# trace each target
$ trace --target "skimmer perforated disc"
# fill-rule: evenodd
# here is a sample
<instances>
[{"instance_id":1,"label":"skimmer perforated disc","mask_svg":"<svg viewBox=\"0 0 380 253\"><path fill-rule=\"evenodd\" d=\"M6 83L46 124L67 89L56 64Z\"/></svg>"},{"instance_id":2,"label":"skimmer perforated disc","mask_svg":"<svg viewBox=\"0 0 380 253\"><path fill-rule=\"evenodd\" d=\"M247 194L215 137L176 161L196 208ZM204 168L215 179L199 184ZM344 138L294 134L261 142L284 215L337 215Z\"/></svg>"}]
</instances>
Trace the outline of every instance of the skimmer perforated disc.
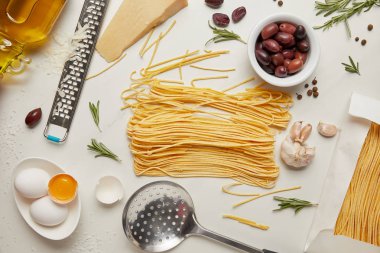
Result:
<instances>
[{"instance_id":1,"label":"skimmer perforated disc","mask_svg":"<svg viewBox=\"0 0 380 253\"><path fill-rule=\"evenodd\" d=\"M185 189L178 185L167 181L159 181L147 185L139 189L129 200L124 210L123 217L123 224L124 230L128 238L137 246L143 249L154 252L167 250L178 244L184 239L191 229L189 219L194 213L193 203L191 198Z\"/></svg>"}]
</instances>

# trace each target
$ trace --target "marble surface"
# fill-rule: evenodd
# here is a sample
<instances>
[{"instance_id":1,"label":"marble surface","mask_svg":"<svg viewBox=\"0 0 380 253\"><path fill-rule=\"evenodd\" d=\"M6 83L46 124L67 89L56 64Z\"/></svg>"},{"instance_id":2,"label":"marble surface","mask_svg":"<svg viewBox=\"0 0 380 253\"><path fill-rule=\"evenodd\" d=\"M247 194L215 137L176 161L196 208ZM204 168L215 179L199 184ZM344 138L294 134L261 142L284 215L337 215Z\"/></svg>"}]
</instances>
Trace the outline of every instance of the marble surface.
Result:
<instances>
[{"instance_id":1,"label":"marble surface","mask_svg":"<svg viewBox=\"0 0 380 253\"><path fill-rule=\"evenodd\" d=\"M126 51L126 58L109 71L85 84L68 140L62 146L49 143L42 135L57 87L60 74L48 55L59 47L56 41L69 37L73 32L84 0L69 1L53 33L52 39L39 50L30 54L34 61L22 76L6 78L0 90L0 253L30 252L69 253L96 252L139 252L125 237L121 223L122 210L129 196L141 186L157 179L146 177L137 178L134 174L126 134L126 125L131 115L131 111L121 111L120 92L129 85L129 73L146 65L150 57L141 58L137 55L143 41L137 43ZM304 99L296 102L292 110L293 120L305 120L316 126L320 120L335 123L344 131L353 124L347 113L350 95L354 91L380 100L380 87L378 79L380 51L380 8L374 8L372 12L353 17L350 22L353 34L369 41L365 47L347 37L344 25L339 25L328 31L315 31L321 46L321 57L316 73L320 95L317 99L307 97L303 84L286 90L293 94L297 92L304 94ZM225 179L190 179L170 179L183 185L192 195L199 221L205 227L259 248L265 248L283 253L299 253L303 251L315 209L306 209L297 215L291 210L275 213L271 211L277 205L270 196L233 210L232 205L241 199L221 193L221 186L232 181ZM61 241L50 241L36 234L24 221L18 212L13 198L11 176L12 170L18 162L27 157L40 157L52 160L74 176L79 181L79 192L82 202L82 215L78 227L70 237ZM204 49L204 44L212 34L206 24L215 10L206 7L203 0L191 0L188 7L159 27L158 31L165 30L175 18L177 24L160 46L156 60L164 59L184 53L188 49ZM293 171L286 167L278 158L278 147L285 134L277 135L276 156L281 172L276 188L303 185L302 190L286 193L281 196L302 198L318 202L334 148L337 139L324 139L314 132L309 142L318 148L315 162L305 170ZM286 12L297 15L312 25L320 24L324 18L315 16L314 1L293 0L285 1L281 9L274 1L262 0L248 0L230 1L226 0L220 12L231 13L234 8L242 5L246 6L248 14L239 24L231 24L229 28L247 38L253 26L260 20L273 13ZM238 42L228 42L215 45L210 45L208 49L229 49L232 53L206 62L209 67L236 67L237 71L230 74L229 80L214 80L198 86L222 89L254 75L249 63L246 46ZM98 179L105 175L114 175L122 181L126 197L116 205L109 207L101 205L95 200L95 187ZM230 248L202 238L191 237L172 252L234 252ZM86 147L92 137L106 143L122 159L121 163L101 158L95 159ZM221 219L224 213L239 215L270 226L268 231L257 230L233 221ZM93 123L87 102L101 100L101 124L104 132L99 133ZM37 106L43 109L43 119L34 129L28 129L24 123L25 115ZM347 62L349 54L360 63L361 76L345 72L340 62ZM195 77L213 75L196 69L184 68L184 79L188 82ZM109 65L96 53L90 68L90 75ZM104 24L108 24L122 0L111 0ZM166 78L178 78L178 72L167 73ZM369 23L375 25L372 32L366 31ZM251 86L252 82L241 89Z\"/></svg>"}]
</instances>

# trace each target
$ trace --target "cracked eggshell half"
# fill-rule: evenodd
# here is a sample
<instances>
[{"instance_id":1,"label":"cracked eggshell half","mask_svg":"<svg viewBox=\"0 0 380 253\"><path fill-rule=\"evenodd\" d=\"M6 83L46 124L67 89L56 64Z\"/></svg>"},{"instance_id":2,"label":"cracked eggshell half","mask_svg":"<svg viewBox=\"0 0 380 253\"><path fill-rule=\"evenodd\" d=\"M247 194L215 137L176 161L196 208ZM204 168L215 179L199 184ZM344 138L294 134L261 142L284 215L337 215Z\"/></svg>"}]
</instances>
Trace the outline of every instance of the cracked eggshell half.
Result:
<instances>
[{"instance_id":1,"label":"cracked eggshell half","mask_svg":"<svg viewBox=\"0 0 380 253\"><path fill-rule=\"evenodd\" d=\"M124 190L122 185L119 179L115 177L111 176L105 176L101 178L100 178L96 186L95 193L96 199L103 204L108 205L114 204L115 203L123 198L124 194Z\"/></svg>"}]
</instances>

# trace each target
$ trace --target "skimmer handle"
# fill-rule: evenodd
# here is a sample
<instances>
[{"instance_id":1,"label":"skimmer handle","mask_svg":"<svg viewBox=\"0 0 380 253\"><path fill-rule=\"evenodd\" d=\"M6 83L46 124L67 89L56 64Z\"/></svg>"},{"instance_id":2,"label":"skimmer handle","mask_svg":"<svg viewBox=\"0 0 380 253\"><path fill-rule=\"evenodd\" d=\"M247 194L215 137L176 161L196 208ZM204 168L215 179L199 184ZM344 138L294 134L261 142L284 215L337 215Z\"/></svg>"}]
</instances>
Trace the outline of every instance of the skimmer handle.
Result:
<instances>
[{"instance_id":1,"label":"skimmer handle","mask_svg":"<svg viewBox=\"0 0 380 253\"><path fill-rule=\"evenodd\" d=\"M193 217L196 224L196 225L191 232L190 235L198 235L206 237L214 240L243 251L251 253L275 253L277 252L266 250L262 250L248 245L230 238L219 234L202 227L197 221L193 215Z\"/></svg>"}]
</instances>

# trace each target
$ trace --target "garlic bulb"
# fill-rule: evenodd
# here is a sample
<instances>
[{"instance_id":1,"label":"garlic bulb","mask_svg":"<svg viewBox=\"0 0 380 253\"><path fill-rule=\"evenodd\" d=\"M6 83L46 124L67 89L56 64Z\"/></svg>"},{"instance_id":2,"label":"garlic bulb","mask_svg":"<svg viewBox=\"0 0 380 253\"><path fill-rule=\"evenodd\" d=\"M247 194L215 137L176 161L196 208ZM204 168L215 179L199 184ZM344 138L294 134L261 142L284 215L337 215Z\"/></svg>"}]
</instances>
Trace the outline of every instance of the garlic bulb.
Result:
<instances>
[{"instance_id":1,"label":"garlic bulb","mask_svg":"<svg viewBox=\"0 0 380 253\"><path fill-rule=\"evenodd\" d=\"M295 168L301 168L306 166L310 164L313 159L315 155L315 147L309 148L311 147L304 146L298 142L293 142L289 136L287 136L287 137L283 142L281 146L281 152L280 154L281 158L286 164Z\"/></svg>"},{"instance_id":2,"label":"garlic bulb","mask_svg":"<svg viewBox=\"0 0 380 253\"><path fill-rule=\"evenodd\" d=\"M310 124L306 124L304 127L302 122L299 121L294 123L291 129L290 133L282 143L281 148L280 157L286 164L295 168L301 168L306 166L310 164L313 159L315 155L315 147L309 147L306 145L304 143L310 135L312 130L312 126Z\"/></svg>"},{"instance_id":3,"label":"garlic bulb","mask_svg":"<svg viewBox=\"0 0 380 253\"><path fill-rule=\"evenodd\" d=\"M317 129L320 134L325 137L334 137L337 133L338 130L336 126L335 125L321 122L319 122Z\"/></svg>"}]
</instances>

